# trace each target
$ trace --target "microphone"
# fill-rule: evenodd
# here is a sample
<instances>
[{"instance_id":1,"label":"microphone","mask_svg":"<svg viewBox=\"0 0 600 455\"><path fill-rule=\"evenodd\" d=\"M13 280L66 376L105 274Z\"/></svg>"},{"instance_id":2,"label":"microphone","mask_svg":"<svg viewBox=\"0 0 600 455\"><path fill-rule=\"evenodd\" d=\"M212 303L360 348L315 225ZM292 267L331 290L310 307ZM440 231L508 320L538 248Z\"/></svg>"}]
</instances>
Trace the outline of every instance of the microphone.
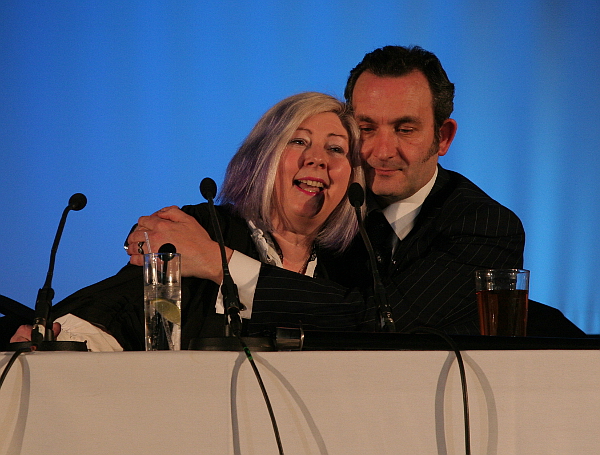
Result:
<instances>
[{"instance_id":1,"label":"microphone","mask_svg":"<svg viewBox=\"0 0 600 455\"><path fill-rule=\"evenodd\" d=\"M164 271L161 273L166 276L168 271L169 261L173 258L176 253L176 248L173 244L169 243L165 243L159 248L158 253L163 254L162 259L164 263Z\"/></svg>"},{"instance_id":2,"label":"microphone","mask_svg":"<svg viewBox=\"0 0 600 455\"><path fill-rule=\"evenodd\" d=\"M355 209L360 234L369 256L370 266L372 272L374 287L374 298L377 305L380 319L380 327L383 332L395 332L395 325L392 314L391 308L387 300L387 296L377 267L377 263L372 245L364 226L364 222L361 211L361 208L364 203L365 197L363 188L359 183L355 182L350 185L348 192L348 198L350 203Z\"/></svg>"},{"instance_id":3,"label":"microphone","mask_svg":"<svg viewBox=\"0 0 600 455\"><path fill-rule=\"evenodd\" d=\"M86 196L81 193L74 193L69 200L69 204L70 210L77 211L79 211L84 208L87 204L87 200Z\"/></svg>"},{"instance_id":4,"label":"microphone","mask_svg":"<svg viewBox=\"0 0 600 455\"><path fill-rule=\"evenodd\" d=\"M165 243L159 248L158 253L164 254L162 253L175 254L176 252L176 248L173 244L169 243ZM167 261L171 259L172 258L166 258Z\"/></svg>"},{"instance_id":5,"label":"microphone","mask_svg":"<svg viewBox=\"0 0 600 455\"><path fill-rule=\"evenodd\" d=\"M204 178L200 184L200 191L202 196L209 201L209 205L213 201L216 196L217 188L216 184L213 179L209 178Z\"/></svg>"},{"instance_id":6,"label":"microphone","mask_svg":"<svg viewBox=\"0 0 600 455\"><path fill-rule=\"evenodd\" d=\"M87 203L87 198L82 193L77 193L72 195L67 206L64 210L61 217L51 251L50 260L45 282L43 286L38 292L35 307L34 320L32 334L31 346L35 346L39 349L41 344L48 342L54 342L54 335L52 329L52 321L48 320L54 296L54 291L52 288L52 281L56 256L59 244L69 211L78 211L84 208ZM58 347L52 344L43 347L42 350L87 350L86 342L64 342L63 346Z\"/></svg>"},{"instance_id":7,"label":"microphone","mask_svg":"<svg viewBox=\"0 0 600 455\"><path fill-rule=\"evenodd\" d=\"M240 315L240 304L238 290L231 276L227 261L223 237L214 205L214 197L216 196L217 188L216 183L210 178L204 178L201 182L200 187L200 191L203 197L208 201L210 214L215 235L220 248L223 274L223 282L221 288L223 299L225 312L229 320L228 326L231 332L226 335L232 335L237 337L241 336L241 331L242 323Z\"/></svg>"}]
</instances>

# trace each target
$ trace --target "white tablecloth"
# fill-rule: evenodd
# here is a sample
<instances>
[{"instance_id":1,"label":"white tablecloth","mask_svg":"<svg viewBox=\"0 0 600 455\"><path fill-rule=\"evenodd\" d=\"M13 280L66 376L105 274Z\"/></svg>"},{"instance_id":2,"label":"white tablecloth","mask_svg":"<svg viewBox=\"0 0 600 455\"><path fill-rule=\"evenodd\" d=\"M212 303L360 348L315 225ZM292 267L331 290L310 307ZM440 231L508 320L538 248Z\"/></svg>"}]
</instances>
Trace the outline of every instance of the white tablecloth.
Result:
<instances>
[{"instance_id":1,"label":"white tablecloth","mask_svg":"<svg viewBox=\"0 0 600 455\"><path fill-rule=\"evenodd\" d=\"M242 353L180 351L103 353L39 352L22 355L12 368L0 393L0 454L216 454L270 455L278 453L271 424L261 392L248 361ZM286 454L464 454L462 403L459 372L454 354L441 351L349 351L343 352L267 352L254 355L273 405ZM473 454L575 455L600 454L600 352L593 350L547 351L463 351L468 380ZM0 368L4 368L11 354L0 353Z\"/></svg>"}]
</instances>

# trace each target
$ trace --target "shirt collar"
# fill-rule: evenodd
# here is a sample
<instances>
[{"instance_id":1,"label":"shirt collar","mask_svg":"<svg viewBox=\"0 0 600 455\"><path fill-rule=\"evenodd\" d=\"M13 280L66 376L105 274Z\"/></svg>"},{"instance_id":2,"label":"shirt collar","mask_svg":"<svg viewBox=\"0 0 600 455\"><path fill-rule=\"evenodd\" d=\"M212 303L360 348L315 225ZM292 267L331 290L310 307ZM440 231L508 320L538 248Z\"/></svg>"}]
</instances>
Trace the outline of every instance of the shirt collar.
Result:
<instances>
[{"instance_id":1,"label":"shirt collar","mask_svg":"<svg viewBox=\"0 0 600 455\"><path fill-rule=\"evenodd\" d=\"M428 183L413 195L407 198L391 204L382 211L384 215L401 241L405 238L414 226L414 222L425 200L431 191L438 175L438 170L436 166L434 174Z\"/></svg>"}]
</instances>

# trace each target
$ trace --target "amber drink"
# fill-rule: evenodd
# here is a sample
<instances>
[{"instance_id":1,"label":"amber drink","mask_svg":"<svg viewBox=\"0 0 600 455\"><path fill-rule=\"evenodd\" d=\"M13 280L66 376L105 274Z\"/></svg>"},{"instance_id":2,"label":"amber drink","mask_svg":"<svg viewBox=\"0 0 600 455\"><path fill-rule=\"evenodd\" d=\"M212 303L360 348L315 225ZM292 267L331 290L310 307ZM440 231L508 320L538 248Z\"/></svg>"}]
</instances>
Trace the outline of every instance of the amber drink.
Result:
<instances>
[{"instance_id":1,"label":"amber drink","mask_svg":"<svg viewBox=\"0 0 600 455\"><path fill-rule=\"evenodd\" d=\"M529 278L529 271L518 269L496 269L494 270L480 270L476 272L476 291L480 325L480 331L482 335L501 336L525 336L527 325Z\"/></svg>"}]
</instances>

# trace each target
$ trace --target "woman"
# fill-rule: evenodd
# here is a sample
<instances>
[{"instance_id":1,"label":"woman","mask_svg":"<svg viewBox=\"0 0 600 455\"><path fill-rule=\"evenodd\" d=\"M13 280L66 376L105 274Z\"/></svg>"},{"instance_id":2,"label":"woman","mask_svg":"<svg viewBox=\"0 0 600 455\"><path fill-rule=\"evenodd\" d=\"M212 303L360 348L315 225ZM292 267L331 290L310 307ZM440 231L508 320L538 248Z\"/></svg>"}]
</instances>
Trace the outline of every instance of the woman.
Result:
<instances>
[{"instance_id":1,"label":"woman","mask_svg":"<svg viewBox=\"0 0 600 455\"><path fill-rule=\"evenodd\" d=\"M313 92L294 95L278 103L260 119L229 164L220 198L223 204L217 208L229 259L236 261L233 249L247 256L296 272L316 276L326 276L326 271L317 259L321 255L342 250L348 246L356 231L355 214L344 196L351 181L362 180L359 155L359 132L350 113L345 105L331 96ZM182 257L182 328L182 348L186 349L191 339L203 336L220 336L225 325L222 313L216 307L222 270L216 266L210 279L199 279L198 267L203 266L207 255L221 255L216 244L209 250L203 240L206 236L215 237L206 204L181 208L169 207L147 217L141 217L136 228L127 239L127 250L132 265L141 266L149 245L174 244ZM111 335L125 349L143 349L143 288L140 268L129 265L114 276L74 294L56 306L55 315L75 314L78 326L80 320L88 321ZM65 335L78 336L71 329L64 327Z\"/></svg>"}]
</instances>

